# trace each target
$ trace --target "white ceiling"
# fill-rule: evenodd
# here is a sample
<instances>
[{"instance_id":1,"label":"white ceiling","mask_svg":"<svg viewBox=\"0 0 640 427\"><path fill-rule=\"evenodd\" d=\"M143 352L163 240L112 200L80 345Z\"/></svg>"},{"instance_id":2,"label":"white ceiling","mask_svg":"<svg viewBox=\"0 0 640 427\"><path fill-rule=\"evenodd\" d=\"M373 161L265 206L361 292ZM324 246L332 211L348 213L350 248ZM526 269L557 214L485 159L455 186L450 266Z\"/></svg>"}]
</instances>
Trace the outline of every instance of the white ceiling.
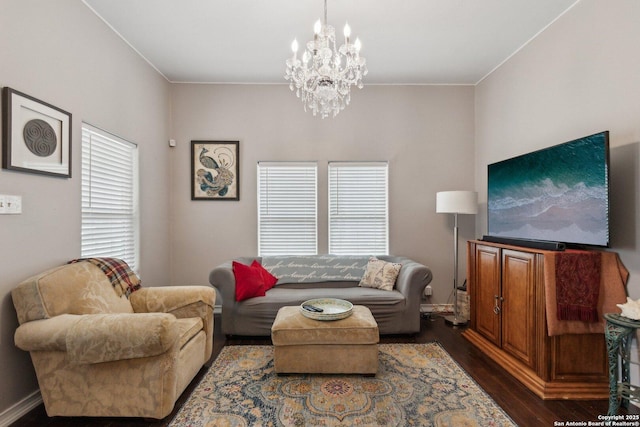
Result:
<instances>
[{"instance_id":1,"label":"white ceiling","mask_svg":"<svg viewBox=\"0 0 640 427\"><path fill-rule=\"evenodd\" d=\"M328 0L328 23L336 28L338 40L342 41L342 29L347 19L352 29L352 38L359 37L362 42L362 56L366 57L369 73L364 79L364 84L476 84L580 0ZM82 0L170 82L241 83L284 83L285 60L291 55L290 44L295 37L302 46L313 36L313 23L323 15L324 0Z\"/></svg>"}]
</instances>

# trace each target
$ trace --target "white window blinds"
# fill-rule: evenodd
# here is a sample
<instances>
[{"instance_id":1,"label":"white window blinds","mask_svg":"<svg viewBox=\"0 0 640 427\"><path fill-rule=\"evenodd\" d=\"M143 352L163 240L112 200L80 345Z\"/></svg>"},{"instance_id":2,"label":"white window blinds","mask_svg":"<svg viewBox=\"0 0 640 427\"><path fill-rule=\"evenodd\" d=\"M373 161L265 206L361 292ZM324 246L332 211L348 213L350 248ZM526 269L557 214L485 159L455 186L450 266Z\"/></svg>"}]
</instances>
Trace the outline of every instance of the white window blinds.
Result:
<instances>
[{"instance_id":1,"label":"white window blinds","mask_svg":"<svg viewBox=\"0 0 640 427\"><path fill-rule=\"evenodd\" d=\"M388 255L388 164L384 162L329 162L329 253L336 254L371 255Z\"/></svg>"},{"instance_id":2,"label":"white window blinds","mask_svg":"<svg viewBox=\"0 0 640 427\"><path fill-rule=\"evenodd\" d=\"M138 267L138 200L137 196L138 176L138 167L137 146L106 132L83 123L82 130L82 206L81 257L113 257L122 259L136 272Z\"/></svg>"},{"instance_id":3,"label":"white window blinds","mask_svg":"<svg viewBox=\"0 0 640 427\"><path fill-rule=\"evenodd\" d=\"M258 162L258 252L260 256L285 254L292 255L308 255L317 253L317 164L313 162Z\"/></svg>"}]
</instances>

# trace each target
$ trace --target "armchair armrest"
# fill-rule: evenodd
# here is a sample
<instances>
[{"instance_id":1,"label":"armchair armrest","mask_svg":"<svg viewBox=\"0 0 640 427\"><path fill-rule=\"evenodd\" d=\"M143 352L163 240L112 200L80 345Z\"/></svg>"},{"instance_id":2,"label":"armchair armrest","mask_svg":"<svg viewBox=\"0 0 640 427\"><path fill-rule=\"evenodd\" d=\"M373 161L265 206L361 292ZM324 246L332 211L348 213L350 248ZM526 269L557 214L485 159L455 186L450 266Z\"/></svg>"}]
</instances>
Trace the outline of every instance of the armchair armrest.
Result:
<instances>
[{"instance_id":1,"label":"armchair armrest","mask_svg":"<svg viewBox=\"0 0 640 427\"><path fill-rule=\"evenodd\" d=\"M204 286L169 286L165 287L153 287L143 288L131 294L129 300L135 313L152 313L157 312L174 314L177 318L192 317L200 317L205 319L209 310L212 310L215 305L216 293L212 287Z\"/></svg>"},{"instance_id":2,"label":"armchair armrest","mask_svg":"<svg viewBox=\"0 0 640 427\"><path fill-rule=\"evenodd\" d=\"M14 342L17 347L25 351L66 351L66 337L70 328L80 319L81 315L64 314L50 318L28 321L20 325L17 329L14 335Z\"/></svg>"},{"instance_id":3,"label":"armchair armrest","mask_svg":"<svg viewBox=\"0 0 640 427\"><path fill-rule=\"evenodd\" d=\"M73 362L89 364L154 356L167 352L177 341L179 332L174 315L162 313L134 314L128 313L117 313L114 314L64 315L25 323L18 328L15 335L15 342L18 347L26 351L45 350L66 351L68 359Z\"/></svg>"},{"instance_id":4,"label":"armchair armrest","mask_svg":"<svg viewBox=\"0 0 640 427\"><path fill-rule=\"evenodd\" d=\"M214 288L207 286L168 286L166 287L153 287L143 288L131 294L129 300L134 311L138 313L147 312L160 312L169 313L178 318L192 318L197 317L202 319L204 328L207 338L205 349L205 360L209 359L212 353L213 344L214 318L213 314L216 297L216 292Z\"/></svg>"}]
</instances>

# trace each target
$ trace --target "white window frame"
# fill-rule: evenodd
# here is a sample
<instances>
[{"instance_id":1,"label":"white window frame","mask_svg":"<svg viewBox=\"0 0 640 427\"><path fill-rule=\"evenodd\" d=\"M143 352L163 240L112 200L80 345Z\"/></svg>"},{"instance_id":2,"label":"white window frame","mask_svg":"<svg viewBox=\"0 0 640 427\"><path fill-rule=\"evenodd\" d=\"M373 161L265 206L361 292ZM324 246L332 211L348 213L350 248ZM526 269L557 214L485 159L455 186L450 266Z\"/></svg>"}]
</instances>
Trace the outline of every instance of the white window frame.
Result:
<instances>
[{"instance_id":1,"label":"white window frame","mask_svg":"<svg viewBox=\"0 0 640 427\"><path fill-rule=\"evenodd\" d=\"M317 182L317 162L258 162L257 168L258 228L258 255L317 255L318 247Z\"/></svg>"},{"instance_id":2,"label":"white window frame","mask_svg":"<svg viewBox=\"0 0 640 427\"><path fill-rule=\"evenodd\" d=\"M345 255L388 255L389 251L388 171L388 162L328 162L328 252L332 254Z\"/></svg>"},{"instance_id":3,"label":"white window frame","mask_svg":"<svg viewBox=\"0 0 640 427\"><path fill-rule=\"evenodd\" d=\"M138 150L137 145L96 127L83 122L82 127L82 212L81 257L113 257L123 259L133 271L138 272L139 266L139 239Z\"/></svg>"}]
</instances>

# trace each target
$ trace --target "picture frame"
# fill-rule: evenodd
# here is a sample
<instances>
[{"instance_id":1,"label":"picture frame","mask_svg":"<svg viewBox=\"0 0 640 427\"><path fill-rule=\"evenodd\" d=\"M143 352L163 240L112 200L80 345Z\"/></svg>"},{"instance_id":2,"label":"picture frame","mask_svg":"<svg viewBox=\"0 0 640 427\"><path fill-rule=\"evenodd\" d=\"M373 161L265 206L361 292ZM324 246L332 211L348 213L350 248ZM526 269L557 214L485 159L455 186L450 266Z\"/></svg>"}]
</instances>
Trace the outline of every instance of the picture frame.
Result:
<instances>
[{"instance_id":1,"label":"picture frame","mask_svg":"<svg viewBox=\"0 0 640 427\"><path fill-rule=\"evenodd\" d=\"M71 178L72 152L72 114L57 107L11 88L3 87L2 106L3 134L2 157L2 165L3 169L58 177Z\"/></svg>"},{"instance_id":2,"label":"picture frame","mask_svg":"<svg viewBox=\"0 0 640 427\"><path fill-rule=\"evenodd\" d=\"M240 190L240 170L239 141L213 141L191 140L191 200L215 200L238 201Z\"/></svg>"}]
</instances>

